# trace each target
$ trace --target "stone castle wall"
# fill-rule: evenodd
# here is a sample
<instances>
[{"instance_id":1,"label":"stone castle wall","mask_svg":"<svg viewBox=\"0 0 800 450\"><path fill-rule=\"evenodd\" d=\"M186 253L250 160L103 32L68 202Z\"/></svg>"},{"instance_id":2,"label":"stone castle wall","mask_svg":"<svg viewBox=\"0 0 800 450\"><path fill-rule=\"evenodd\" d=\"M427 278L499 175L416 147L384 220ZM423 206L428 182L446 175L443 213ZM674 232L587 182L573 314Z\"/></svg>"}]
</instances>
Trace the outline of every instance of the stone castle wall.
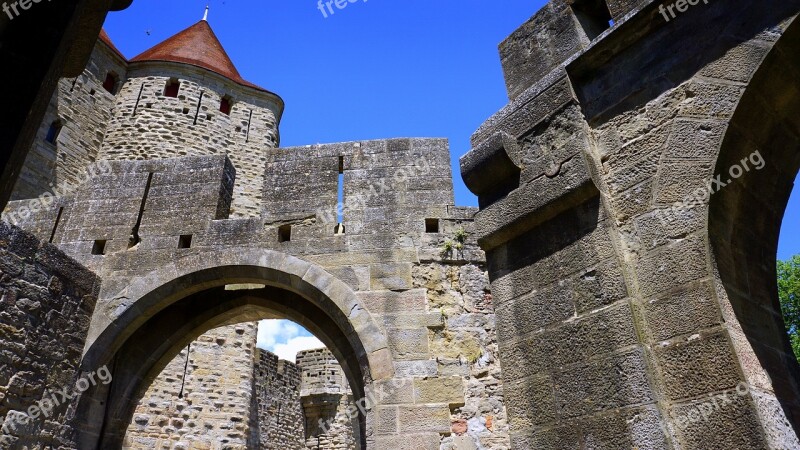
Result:
<instances>
[{"instance_id":1,"label":"stone castle wall","mask_svg":"<svg viewBox=\"0 0 800 450\"><path fill-rule=\"evenodd\" d=\"M300 396L301 382L301 368L290 362L282 360L270 352L258 349L255 367L255 375L257 394L257 410L260 438L260 449L269 450L297 450L303 448L305 435L304 422L304 415Z\"/></svg>"},{"instance_id":2,"label":"stone castle wall","mask_svg":"<svg viewBox=\"0 0 800 450\"><path fill-rule=\"evenodd\" d=\"M177 448L200 450L237 449L241 450L258 448L258 424L251 417L254 399L260 392L254 373L254 361L259 352L255 347L257 328L255 323L246 323L215 329L201 336L189 346L187 367L187 350L185 349L169 363L152 383L138 405L126 435L125 449L158 449L171 450Z\"/></svg>"},{"instance_id":3,"label":"stone castle wall","mask_svg":"<svg viewBox=\"0 0 800 450\"><path fill-rule=\"evenodd\" d=\"M100 284L99 278L65 255L54 246L40 243L33 235L0 221L0 330L0 340L3 348L0 357L0 448L53 448L78 449L77 424L72 422L76 411L77 400L69 400L58 392L79 398L87 383L97 384L110 382L110 373L83 373L79 367L83 349Z\"/></svg>"},{"instance_id":4,"label":"stone castle wall","mask_svg":"<svg viewBox=\"0 0 800 450\"><path fill-rule=\"evenodd\" d=\"M447 147L442 140L400 140L343 144L319 148L300 160L306 149L276 150L267 172L273 177L323 161L334 162L319 172L338 174L336 148L344 152L346 197L365 196L345 213L346 234L334 235L333 224L323 222L324 211L296 214L278 213L279 201L269 202L265 219L217 219L231 197L232 164L223 157L215 156L147 161L111 161L112 173L94 178L75 197L64 202L60 220L55 207L30 218L26 225L44 232L55 225L54 242L105 276L103 311L125 309L128 299L114 295L123 287L153 271L164 272L164 268L205 252L244 244L287 252L314 262L347 282L367 310L383 325L374 331L388 335L399 391L376 411L383 419L369 424L381 446L421 445L426 448L450 442L456 427L460 441L483 442L491 448L505 448L507 439L496 355L493 320L481 254L472 238L471 209L435 205L436 200L452 198L452 191L434 192L435 185L419 176L413 183L396 176L392 164L412 174L423 169L448 174ZM295 190L277 193L288 205L302 205L299 199L308 196L316 203L323 195L319 186L313 186L308 192ZM129 249L129 235L137 220L151 172L150 187L139 227L140 244ZM287 222L292 228L291 238L283 241L280 229ZM104 254L92 254L97 240L105 241ZM192 235L191 245L180 249L181 235ZM347 174L349 160L365 167ZM336 185L327 186L333 207ZM15 212L24 202L11 203L7 212ZM462 228L465 242L452 244ZM451 251L445 252L445 241L451 241ZM368 183L355 176L367 176ZM283 218L272 222L268 217Z\"/></svg>"},{"instance_id":5,"label":"stone castle wall","mask_svg":"<svg viewBox=\"0 0 800 450\"><path fill-rule=\"evenodd\" d=\"M325 449L334 450L355 449L353 421L346 413L354 401L339 364L327 349L299 352L297 364L281 360L270 352L252 347L258 325L250 323L218 328L206 333L191 343L187 367L187 351L183 351L161 371L140 401L126 435L124 449L254 449L277 450ZM313 405L319 397L332 404L327 405ZM325 432L319 432L318 420L326 422Z\"/></svg>"},{"instance_id":6,"label":"stone castle wall","mask_svg":"<svg viewBox=\"0 0 800 450\"><path fill-rule=\"evenodd\" d=\"M511 102L473 134L473 150L461 160L465 182L479 197L480 211L453 206L446 144L440 140L402 139L267 150L261 215L229 219L233 193L233 159L220 154L141 162L116 162L117 177L93 177L84 189L62 202L64 229L54 208L26 217L21 226L38 234L54 229L53 242L103 277L88 345L97 344L99 334L121 324L123 333L139 331L119 317L174 306L149 302L148 292L189 280L192 288L262 278L282 287L307 288L315 298L291 297L302 305L280 305L314 324L330 313L346 312L340 324L365 347L357 362L370 369L364 379L352 380L377 402L367 411L366 441L369 449L582 448L798 448L798 368L786 341L774 290L774 244L781 211L772 211L775 199L783 199L797 171L798 123L798 2L784 0L700 2L673 20L661 16L659 2L632 0L553 0L502 43L500 50ZM698 188L704 192L717 169L724 172L758 147L769 162L712 198L675 208ZM144 198L149 173L160 192L140 222L149 233L135 249L122 246ZM182 337L163 334L156 319L147 330L167 337L156 346L136 342L117 359L122 377L136 369L126 355L175 348ZM336 179L343 172L345 182L344 233L335 233ZM301 314L334 298L326 314ZM174 249L183 234L195 236L191 246ZM112 245L100 254L92 250L107 238ZM200 319L177 307L187 322ZM23 207L19 201L8 207L11 214ZM224 274L216 278L200 273L211 270ZM119 406L127 399L105 398Z\"/></svg>"},{"instance_id":7,"label":"stone castle wall","mask_svg":"<svg viewBox=\"0 0 800 450\"><path fill-rule=\"evenodd\" d=\"M259 217L261 213L264 171L268 150L280 144L279 123L283 108L281 100L274 94L241 85L201 69L167 63L129 63L115 50L102 41L98 41L86 70L78 78L61 80L15 187L13 199L31 199L45 193L71 195L75 189L86 181L86 169L97 160L141 159L159 159L193 155L228 155L235 165L237 173L230 213L234 217ZM180 82L178 98L164 97L164 88L171 79ZM61 123L62 129L55 143L46 142L47 135L53 123ZM223 96L230 100L233 108L228 116L219 110ZM118 79L110 93L102 86L110 73Z\"/></svg>"},{"instance_id":8,"label":"stone castle wall","mask_svg":"<svg viewBox=\"0 0 800 450\"><path fill-rule=\"evenodd\" d=\"M216 147L236 146L243 111L256 99L236 98L230 122L216 113L201 126L187 125L184 110L199 99L200 84L194 69L181 67L182 92L177 99L158 97L168 74L129 70L99 155L110 170L92 178L72 195L25 217L21 225L54 243L103 277L95 329L99 332L107 321L124 316L137 300L126 293L130 285L179 273L207 262L230 267L252 267L235 260L253 252L274 252L298 258L343 282L339 294L347 292L358 307L346 312L367 352L361 365L372 373L357 385L373 400L368 408L365 432L352 437L378 448L508 448L508 437L497 356L493 308L486 278L485 257L474 239L473 209L454 206L449 149L445 139L396 139L272 149L267 142L258 142L266 160L258 182L261 198L253 200L259 213L237 214L236 203L240 175L261 166L259 157L247 159L240 173L235 150L226 154ZM155 434L169 426L180 437L190 436L185 423L137 421L134 416L131 426L142 426L149 442L175 442L168 433ZM335 426L344 431L352 427L354 416L345 413L363 399L344 396L336 403ZM337 231L337 181L341 173L344 185L343 230ZM209 88L200 110L211 113L221 93ZM138 112L134 97L136 83L144 84L145 111ZM251 420L248 431L236 429L237 442L257 434ZM261 136L266 140L275 118L264 116ZM345 448L348 437L328 436L333 448ZM16 214L28 204L20 200L9 205L6 214ZM174 337L159 343L161 350L176 344ZM218 131L230 126L234 131L204 135L211 128ZM244 322L257 319L249 312L238 318ZM168 397L158 384L154 395ZM171 364L173 374L181 359L180 355ZM311 316L302 319L312 322L326 318ZM259 281L245 277L231 283ZM241 403L252 412L256 405ZM167 139L157 138L172 129Z\"/></svg>"},{"instance_id":9,"label":"stone castle wall","mask_svg":"<svg viewBox=\"0 0 800 450\"><path fill-rule=\"evenodd\" d=\"M197 68L182 67L167 63L139 63L132 66L117 96L113 119L109 124L99 158L110 160L129 159L161 159L192 155L228 155L236 168L236 179L231 212L234 217L259 217L261 200L266 152L280 143L278 127L281 111L277 97L235 83ZM177 98L166 97L163 90L171 80L181 83ZM229 115L219 111L222 97L228 97L233 105Z\"/></svg>"}]
</instances>

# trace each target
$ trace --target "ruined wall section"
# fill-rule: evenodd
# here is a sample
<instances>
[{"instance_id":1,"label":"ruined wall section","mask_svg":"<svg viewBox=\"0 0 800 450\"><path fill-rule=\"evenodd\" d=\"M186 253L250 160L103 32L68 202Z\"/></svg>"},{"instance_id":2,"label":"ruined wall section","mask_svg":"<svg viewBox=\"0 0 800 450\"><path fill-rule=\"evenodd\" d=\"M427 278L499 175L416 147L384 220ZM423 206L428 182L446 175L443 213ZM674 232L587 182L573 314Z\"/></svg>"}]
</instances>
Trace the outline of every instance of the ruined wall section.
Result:
<instances>
[{"instance_id":1,"label":"ruined wall section","mask_svg":"<svg viewBox=\"0 0 800 450\"><path fill-rule=\"evenodd\" d=\"M99 40L92 53L87 67L79 77L60 80L49 107L15 187L12 199L33 199L47 192L51 194L72 193L74 188L86 181L86 169L97 160L107 127L113 115L116 100L114 93L122 85L127 70L125 58ZM61 123L62 129L54 143L47 142L48 132L54 123ZM110 93L102 86L109 73L114 73L118 81Z\"/></svg>"},{"instance_id":2,"label":"ruined wall section","mask_svg":"<svg viewBox=\"0 0 800 450\"><path fill-rule=\"evenodd\" d=\"M479 263L454 264L431 261L414 268L414 282L416 287L425 291L429 310L441 312L441 325L430 328L429 335L431 350L437 357L434 365L430 364L417 365L423 371L437 369L439 374L447 380L442 385L432 380L415 380L415 389L430 393L438 398L446 398L463 385L465 393L463 402L451 403L451 435L443 438L441 449L456 450L476 448L495 449L509 449L508 422L505 401L511 394L505 396L502 381L504 377L499 363L497 329L495 322L494 302L484 265ZM454 231L462 228L462 224L453 223L449 228Z\"/></svg>"},{"instance_id":3,"label":"ruined wall section","mask_svg":"<svg viewBox=\"0 0 800 450\"><path fill-rule=\"evenodd\" d=\"M278 97L273 94L241 86L232 81L195 67L170 63L131 63L129 78L118 95L115 113L109 127L100 157L111 160L165 159L186 156L227 155L233 163L237 173L231 212L236 217L260 217L266 154L267 150L280 144L278 128L282 106ZM171 82L180 82L177 98L165 96L165 87ZM219 110L223 98L229 99L233 105L229 115Z\"/></svg>"},{"instance_id":4,"label":"ruined wall section","mask_svg":"<svg viewBox=\"0 0 800 450\"><path fill-rule=\"evenodd\" d=\"M54 448L77 449L77 424L71 422L77 402L66 402L54 393L62 390L69 395L78 395L90 379L79 368L84 344L99 290L99 280L97 276L66 256L54 246L40 243L33 235L0 221L0 340L4 348L0 355L0 445L4 448ZM42 405L47 408L46 400L50 400L50 409L46 415L30 408ZM106 383L95 374L91 373L94 383ZM57 402L51 401L55 395Z\"/></svg>"},{"instance_id":5,"label":"ruined wall section","mask_svg":"<svg viewBox=\"0 0 800 450\"><path fill-rule=\"evenodd\" d=\"M265 350L257 349L254 369L255 373L257 408L254 412L257 416L260 438L260 449L271 450L298 450L303 448L305 439L304 416L300 395L301 383L301 370L296 364L280 359L275 355Z\"/></svg>"},{"instance_id":6,"label":"ruined wall section","mask_svg":"<svg viewBox=\"0 0 800 450\"><path fill-rule=\"evenodd\" d=\"M217 328L201 336L189 346L187 367L187 349L183 350L164 368L139 402L127 432L124 445L126 449L161 449L170 450L176 448L206 450L226 448L243 450L258 448L257 431L252 429L251 412L253 398L257 393L254 364L257 353L256 344L257 326L253 322Z\"/></svg>"}]
</instances>

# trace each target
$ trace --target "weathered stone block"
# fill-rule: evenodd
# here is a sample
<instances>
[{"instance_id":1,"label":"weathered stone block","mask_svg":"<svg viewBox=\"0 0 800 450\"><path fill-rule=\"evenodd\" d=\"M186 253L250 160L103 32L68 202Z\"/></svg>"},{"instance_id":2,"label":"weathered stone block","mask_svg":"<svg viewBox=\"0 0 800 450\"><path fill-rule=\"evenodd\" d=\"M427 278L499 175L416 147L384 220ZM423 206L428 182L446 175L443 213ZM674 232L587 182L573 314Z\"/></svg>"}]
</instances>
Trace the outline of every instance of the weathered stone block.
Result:
<instances>
[{"instance_id":1,"label":"weathered stone block","mask_svg":"<svg viewBox=\"0 0 800 450\"><path fill-rule=\"evenodd\" d=\"M429 349L429 345L428 330L424 328L422 329L389 329L387 334L392 355L397 359L405 360L424 359L430 356Z\"/></svg>"},{"instance_id":2,"label":"weathered stone block","mask_svg":"<svg viewBox=\"0 0 800 450\"><path fill-rule=\"evenodd\" d=\"M445 434L450 432L450 411L447 405L439 406L399 406L399 429L400 433L421 433L428 432Z\"/></svg>"},{"instance_id":3,"label":"weathered stone block","mask_svg":"<svg viewBox=\"0 0 800 450\"><path fill-rule=\"evenodd\" d=\"M464 395L464 383L462 377L449 377L445 378L414 379L414 399L415 403L424 403L428 404L445 403L452 407L464 405L465 400Z\"/></svg>"},{"instance_id":4,"label":"weathered stone block","mask_svg":"<svg viewBox=\"0 0 800 450\"><path fill-rule=\"evenodd\" d=\"M665 385L665 391L669 399L676 400L694 397L708 393L721 391L735 387L740 381L737 361L732 349L730 339L725 331L719 330L711 332L702 332L689 338L657 348L656 352Z\"/></svg>"},{"instance_id":5,"label":"weathered stone block","mask_svg":"<svg viewBox=\"0 0 800 450\"><path fill-rule=\"evenodd\" d=\"M370 266L371 272L371 289L376 290L405 290L413 288L411 273L412 265L409 263L401 263L399 264L378 264Z\"/></svg>"}]
</instances>

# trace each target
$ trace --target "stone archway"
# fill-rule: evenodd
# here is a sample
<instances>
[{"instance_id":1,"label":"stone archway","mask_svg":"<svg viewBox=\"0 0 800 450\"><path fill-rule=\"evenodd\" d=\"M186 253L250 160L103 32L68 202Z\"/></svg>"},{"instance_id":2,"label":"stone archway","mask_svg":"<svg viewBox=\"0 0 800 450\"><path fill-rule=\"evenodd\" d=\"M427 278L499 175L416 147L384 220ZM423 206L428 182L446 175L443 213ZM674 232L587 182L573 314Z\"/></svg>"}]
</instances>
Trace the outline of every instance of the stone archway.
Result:
<instances>
[{"instance_id":1,"label":"stone archway","mask_svg":"<svg viewBox=\"0 0 800 450\"><path fill-rule=\"evenodd\" d=\"M783 216L800 164L800 66L796 57L800 52L800 23L795 19L758 67L748 84L730 121L717 158L714 174L720 174L724 185L710 197L708 224L716 293L747 383L751 386L756 407L763 420L772 420L770 429L773 439L780 440L780 436L789 436L800 431L800 370L785 332L776 285L776 254ZM741 168L742 176L736 178Z\"/></svg>"},{"instance_id":2,"label":"stone archway","mask_svg":"<svg viewBox=\"0 0 800 450\"><path fill-rule=\"evenodd\" d=\"M213 328L228 324L274 317L288 318L304 326L323 341L339 360L357 399L364 398L373 381L390 379L394 371L386 337L349 287L323 270L300 259L269 250L228 249L202 254L176 261L174 267L155 272L138 280L117 295L106 297L111 314L96 314L82 363L86 371L108 363L115 380L107 387L98 387L82 400L78 415L83 432L81 448L119 448L136 404L150 383L173 357L194 338ZM362 449L367 445L367 417L360 413L358 439ZM265 284L261 289L226 291L225 286L231 284ZM123 308L118 302L125 299Z\"/></svg>"}]
</instances>

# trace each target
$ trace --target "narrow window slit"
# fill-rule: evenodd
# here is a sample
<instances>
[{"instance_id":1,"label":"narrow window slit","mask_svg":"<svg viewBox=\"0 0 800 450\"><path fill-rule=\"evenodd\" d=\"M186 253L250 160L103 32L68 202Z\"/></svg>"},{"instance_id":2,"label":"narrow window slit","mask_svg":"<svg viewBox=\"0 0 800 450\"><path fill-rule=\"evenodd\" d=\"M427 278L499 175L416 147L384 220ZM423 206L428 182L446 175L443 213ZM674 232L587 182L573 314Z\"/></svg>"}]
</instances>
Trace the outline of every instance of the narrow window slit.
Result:
<instances>
[{"instance_id":1,"label":"narrow window slit","mask_svg":"<svg viewBox=\"0 0 800 450\"><path fill-rule=\"evenodd\" d=\"M334 230L334 234L344 234L345 230L344 223L344 204L345 206L344 197L344 157L339 155L338 162L338 171L337 204L337 224Z\"/></svg>"},{"instance_id":2,"label":"narrow window slit","mask_svg":"<svg viewBox=\"0 0 800 450\"><path fill-rule=\"evenodd\" d=\"M148 176L148 177L140 207L138 214L136 223L133 228L129 240L128 249L133 248L141 242L141 238L139 235L139 230L141 225L142 219L146 204L149 194L152 182L153 174L151 171Z\"/></svg>"},{"instance_id":3,"label":"narrow window slit","mask_svg":"<svg viewBox=\"0 0 800 450\"><path fill-rule=\"evenodd\" d=\"M53 243L63 212L64 208L60 207L49 239L49 243Z\"/></svg>"},{"instance_id":4,"label":"narrow window slit","mask_svg":"<svg viewBox=\"0 0 800 450\"><path fill-rule=\"evenodd\" d=\"M193 124L196 125L197 123L204 95L204 91L201 91L200 96L198 100L197 108L196 111Z\"/></svg>"},{"instance_id":5,"label":"narrow window slit","mask_svg":"<svg viewBox=\"0 0 800 450\"><path fill-rule=\"evenodd\" d=\"M136 102L134 107L132 116L135 116L139 105L140 103L144 87L144 84L142 84L139 91Z\"/></svg>"},{"instance_id":6,"label":"narrow window slit","mask_svg":"<svg viewBox=\"0 0 800 450\"><path fill-rule=\"evenodd\" d=\"M246 141L246 143L249 143L249 139L251 126L253 111L251 110L249 110L249 116L247 124Z\"/></svg>"}]
</instances>

